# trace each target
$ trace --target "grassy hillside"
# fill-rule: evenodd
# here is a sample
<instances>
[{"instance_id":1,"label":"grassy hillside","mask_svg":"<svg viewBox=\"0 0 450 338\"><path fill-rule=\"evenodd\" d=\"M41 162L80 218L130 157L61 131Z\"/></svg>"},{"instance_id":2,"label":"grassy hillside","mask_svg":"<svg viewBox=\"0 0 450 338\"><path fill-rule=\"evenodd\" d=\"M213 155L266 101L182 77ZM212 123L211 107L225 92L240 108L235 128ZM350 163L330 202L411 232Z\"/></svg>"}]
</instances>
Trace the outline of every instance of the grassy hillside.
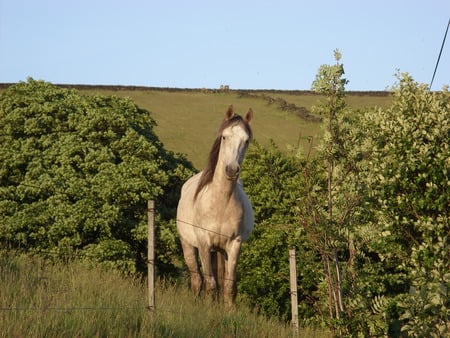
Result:
<instances>
[{"instance_id":1,"label":"grassy hillside","mask_svg":"<svg viewBox=\"0 0 450 338\"><path fill-rule=\"evenodd\" d=\"M147 309L147 297L146 282L127 278L114 271L110 271L73 261L62 263L54 263L35 257L0 252L0 328L0 337L200 337L292 337L292 331L289 326L276 320L257 315L241 301L234 310L205 299L195 301L187 287L158 282L156 292L156 310L152 316ZM331 337L326 331L305 328L300 331L300 337Z\"/></svg>"},{"instance_id":2,"label":"grassy hillside","mask_svg":"<svg viewBox=\"0 0 450 338\"><path fill-rule=\"evenodd\" d=\"M260 144L267 145L272 139L283 152L299 148L306 153L309 146L308 140L312 136L316 143L321 136L320 122L306 120L300 117L296 111L292 110L292 106L308 111L324 98L308 91L249 91L233 90L229 91L207 90L197 90L117 86L90 86L78 85L73 87L87 94L112 95L131 98L140 106L150 111L159 125L155 131L168 150L186 154L188 158L199 169L203 168L217 129L228 106L232 103L238 113L243 114L251 107L255 114L252 124L255 138ZM346 101L351 108L360 109L372 106L379 106L383 107L389 104L391 100L387 92L348 92ZM7 85L0 85L0 94Z\"/></svg>"},{"instance_id":3,"label":"grassy hillside","mask_svg":"<svg viewBox=\"0 0 450 338\"><path fill-rule=\"evenodd\" d=\"M292 110L285 110L276 100L272 102L266 97L279 98L298 107L303 107L309 110L323 98L310 92L252 91L249 96L240 91L234 91L222 92L218 91L146 89L124 89L98 88L85 88L81 91L91 94L114 95L131 98L140 106L151 111L158 124L156 132L167 149L186 154L199 170L204 166L211 145L215 137L215 133L221 121L228 106L232 103L238 113L243 114L251 107L255 114L252 123L255 138L260 144L267 145L272 139L283 152L299 147L305 151L309 148L308 138L312 136L316 141L321 137L321 122L303 120ZM391 101L387 95L380 95L376 93L348 94L348 104L354 108L363 108L376 105L385 106Z\"/></svg>"}]
</instances>

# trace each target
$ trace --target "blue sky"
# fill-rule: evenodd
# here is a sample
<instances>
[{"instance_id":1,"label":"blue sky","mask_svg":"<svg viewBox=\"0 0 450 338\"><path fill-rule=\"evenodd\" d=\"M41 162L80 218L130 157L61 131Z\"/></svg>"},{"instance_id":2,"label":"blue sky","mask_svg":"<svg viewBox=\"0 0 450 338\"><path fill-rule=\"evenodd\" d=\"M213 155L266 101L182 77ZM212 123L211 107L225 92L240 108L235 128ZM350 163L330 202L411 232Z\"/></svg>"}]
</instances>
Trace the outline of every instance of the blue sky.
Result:
<instances>
[{"instance_id":1,"label":"blue sky","mask_svg":"<svg viewBox=\"0 0 450 338\"><path fill-rule=\"evenodd\" d=\"M334 63L333 51L336 47L341 51L349 90L387 90L395 83L397 70L410 73L417 82L430 83L450 14L450 0L328 1L203 0L182 1L168 0L73 0L0 0L0 82L16 82L31 77L56 83L154 86L186 88L217 88L225 84L234 89L309 89L320 65ZM432 90L441 89L444 84L450 84L450 36L449 32Z\"/></svg>"}]
</instances>

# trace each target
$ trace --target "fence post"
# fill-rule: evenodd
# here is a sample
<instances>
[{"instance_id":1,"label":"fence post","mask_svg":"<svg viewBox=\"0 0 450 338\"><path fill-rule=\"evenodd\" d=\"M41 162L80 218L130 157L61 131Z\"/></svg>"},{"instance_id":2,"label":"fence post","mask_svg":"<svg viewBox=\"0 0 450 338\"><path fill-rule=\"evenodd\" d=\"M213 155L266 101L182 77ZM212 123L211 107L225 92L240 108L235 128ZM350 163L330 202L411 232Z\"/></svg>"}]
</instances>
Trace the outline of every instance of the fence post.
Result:
<instances>
[{"instance_id":1,"label":"fence post","mask_svg":"<svg viewBox=\"0 0 450 338\"><path fill-rule=\"evenodd\" d=\"M155 287L155 273L154 236L155 233L154 228L154 201L149 199L148 204L147 214L148 218L148 259L147 263L148 271L148 309L153 313L155 309L155 295L154 291Z\"/></svg>"},{"instance_id":2,"label":"fence post","mask_svg":"<svg viewBox=\"0 0 450 338\"><path fill-rule=\"evenodd\" d=\"M292 321L291 321L294 331L294 336L298 338L299 329L298 314L297 283L296 262L296 258L295 249L290 249L289 252L290 279L291 299L291 305Z\"/></svg>"}]
</instances>

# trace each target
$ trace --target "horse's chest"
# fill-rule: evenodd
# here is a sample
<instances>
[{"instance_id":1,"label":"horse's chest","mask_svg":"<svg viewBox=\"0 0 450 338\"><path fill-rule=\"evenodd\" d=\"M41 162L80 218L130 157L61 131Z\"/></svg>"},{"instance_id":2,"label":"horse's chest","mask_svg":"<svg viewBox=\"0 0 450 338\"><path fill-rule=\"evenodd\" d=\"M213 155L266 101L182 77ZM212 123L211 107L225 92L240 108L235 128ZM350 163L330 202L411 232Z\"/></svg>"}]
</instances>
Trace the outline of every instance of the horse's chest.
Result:
<instances>
[{"instance_id":1,"label":"horse's chest","mask_svg":"<svg viewBox=\"0 0 450 338\"><path fill-rule=\"evenodd\" d=\"M208 221L206 222L211 223L217 222L218 224L222 224L230 226L234 224L238 225L242 222L243 216L244 211L242 207L239 203L230 203L226 205L217 206L213 206L204 209L204 212L202 216L203 220Z\"/></svg>"},{"instance_id":2,"label":"horse's chest","mask_svg":"<svg viewBox=\"0 0 450 338\"><path fill-rule=\"evenodd\" d=\"M205 229L210 238L216 237L220 238L221 242L225 239L231 238L240 235L244 217L244 210L241 204L230 200L229 203L218 206L211 205L207 207L203 207L201 212L199 212L197 221L201 224L201 229Z\"/></svg>"}]
</instances>

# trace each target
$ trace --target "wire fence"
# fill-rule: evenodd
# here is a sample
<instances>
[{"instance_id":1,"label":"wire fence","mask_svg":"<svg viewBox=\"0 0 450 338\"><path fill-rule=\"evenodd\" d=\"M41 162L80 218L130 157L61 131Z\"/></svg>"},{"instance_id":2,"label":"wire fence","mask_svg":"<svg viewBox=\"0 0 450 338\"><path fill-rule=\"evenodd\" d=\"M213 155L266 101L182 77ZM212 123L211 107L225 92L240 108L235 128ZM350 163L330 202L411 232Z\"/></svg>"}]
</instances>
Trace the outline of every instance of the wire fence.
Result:
<instances>
[{"instance_id":1,"label":"wire fence","mask_svg":"<svg viewBox=\"0 0 450 338\"><path fill-rule=\"evenodd\" d=\"M23 312L27 311L40 312L46 312L50 311L61 312L86 311L115 311L138 310L149 310L149 306L115 306L111 307L105 306L63 306L65 307L57 306L51 306L47 305L42 307L12 306L0 306L0 312L12 311ZM57 258L65 257L64 258L70 257L75 259L84 258L97 258L96 256L80 253L67 253L44 250L28 250L26 251L19 251L19 253L30 254L35 255L44 260L43 264L39 264L32 267L33 269L37 269L43 276L45 273L45 260L50 256ZM174 311L160 308L156 308L158 312L174 313L179 314L183 311ZM41 276L39 280L45 281L48 277ZM224 280L235 281L234 279L228 279L224 278ZM206 275L202 273L202 277Z\"/></svg>"},{"instance_id":2,"label":"wire fence","mask_svg":"<svg viewBox=\"0 0 450 338\"><path fill-rule=\"evenodd\" d=\"M153 279L152 286L153 290L149 287L149 296L153 292L153 305L151 300L147 306L138 306L134 305L126 306L88 306L52 306L48 304L42 307L36 306L0 306L0 312L46 312L51 311L64 313L68 313L78 311L130 311L132 310L137 311L141 310L143 311L182 314L184 315L183 311L176 311L165 309L155 306L154 299L154 290L155 284ZM99 260L97 256L81 252L66 252L36 249L30 249L22 252L27 254L36 255L40 258L46 259L50 257L69 259L81 259ZM231 239L234 237L191 223L178 219L177 221L211 233ZM148 252L148 265L149 269L148 280L149 285L151 281L155 276L154 270L149 271L154 268L155 260L150 258L152 253ZM154 231L153 227L154 207L150 207L147 209L149 220L149 235ZM200 274L204 277L211 277L218 278L217 275L210 275L200 271L192 271L186 270L190 273ZM218 277L226 281L237 282L234 278ZM297 297L297 293L296 288L291 291L291 295ZM149 243L149 247L154 247L154 244ZM289 277L287 277L287 283L289 283ZM42 269L39 265L37 268ZM41 278L45 279L46 277Z\"/></svg>"},{"instance_id":3,"label":"wire fence","mask_svg":"<svg viewBox=\"0 0 450 338\"><path fill-rule=\"evenodd\" d=\"M190 314L185 312L181 308L178 310L172 310L158 306L158 305L151 310L148 305L137 306L133 304L128 305L114 306L52 306L48 304L44 306L0 306L0 312L40 312L44 313L50 311L60 313L85 312L95 312L102 311L106 312L111 311L146 311L152 313L161 313L181 315L185 316ZM33 268L37 269L45 273L45 260L50 256L57 258L67 258L69 257L74 259L85 258L93 259L98 257L83 253L68 253L45 250L28 250L22 252L25 253L35 255L44 260L44 264L34 266ZM292 295L297 296L297 291L291 291ZM45 280L47 277L41 277L41 280ZM233 279L223 279L235 282Z\"/></svg>"}]
</instances>

